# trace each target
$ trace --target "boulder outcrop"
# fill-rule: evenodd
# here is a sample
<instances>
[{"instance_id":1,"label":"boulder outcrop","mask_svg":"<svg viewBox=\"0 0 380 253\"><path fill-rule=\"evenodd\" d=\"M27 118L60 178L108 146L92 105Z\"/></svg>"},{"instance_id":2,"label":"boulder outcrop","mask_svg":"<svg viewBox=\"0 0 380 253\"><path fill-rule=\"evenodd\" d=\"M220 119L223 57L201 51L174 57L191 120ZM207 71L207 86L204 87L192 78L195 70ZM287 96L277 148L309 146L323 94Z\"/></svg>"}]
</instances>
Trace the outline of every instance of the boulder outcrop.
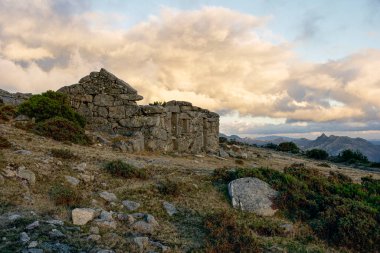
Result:
<instances>
[{"instance_id":1,"label":"boulder outcrop","mask_svg":"<svg viewBox=\"0 0 380 253\"><path fill-rule=\"evenodd\" d=\"M229 194L231 198L233 207L240 209L244 211L252 212L262 216L273 216L277 210L272 208L273 204L272 200L278 195L278 192L273 189L265 182L256 178L248 177L234 180L228 184L228 188Z\"/></svg>"},{"instance_id":2,"label":"boulder outcrop","mask_svg":"<svg viewBox=\"0 0 380 253\"><path fill-rule=\"evenodd\" d=\"M205 152L216 152L219 147L219 115L213 112L192 105L191 103L182 101L170 101L161 105L137 105L136 101L144 99L129 84L118 78L104 69L102 69L98 72L93 72L89 75L84 77L76 84L64 87L58 90L59 92L66 93L69 97L71 105L75 110L86 118L90 129L97 131L104 131L113 134L119 134L128 137L128 141L122 144L125 150L138 152L143 150L156 151L173 151L194 153Z\"/></svg>"}]
</instances>

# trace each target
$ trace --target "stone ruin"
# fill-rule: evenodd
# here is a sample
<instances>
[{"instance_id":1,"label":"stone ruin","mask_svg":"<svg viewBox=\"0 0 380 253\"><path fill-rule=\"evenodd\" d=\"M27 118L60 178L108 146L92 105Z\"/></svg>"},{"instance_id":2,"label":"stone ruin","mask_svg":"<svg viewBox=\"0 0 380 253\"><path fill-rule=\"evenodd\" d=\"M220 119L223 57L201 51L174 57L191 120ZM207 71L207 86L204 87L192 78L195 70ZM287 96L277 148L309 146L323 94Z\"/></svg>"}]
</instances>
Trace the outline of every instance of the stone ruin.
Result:
<instances>
[{"instance_id":1,"label":"stone ruin","mask_svg":"<svg viewBox=\"0 0 380 253\"><path fill-rule=\"evenodd\" d=\"M127 83L102 68L99 72L93 72L81 79L78 84L64 87L57 91L65 93L69 96L71 105L77 112L86 118L88 128L94 131L99 131L122 135L127 137L124 145L128 151L137 152L145 150L152 151L172 151L193 153L208 152L217 152L219 148L219 114L194 106L190 102L176 101L171 101L158 105L137 105L136 101L144 99Z\"/></svg>"}]
</instances>

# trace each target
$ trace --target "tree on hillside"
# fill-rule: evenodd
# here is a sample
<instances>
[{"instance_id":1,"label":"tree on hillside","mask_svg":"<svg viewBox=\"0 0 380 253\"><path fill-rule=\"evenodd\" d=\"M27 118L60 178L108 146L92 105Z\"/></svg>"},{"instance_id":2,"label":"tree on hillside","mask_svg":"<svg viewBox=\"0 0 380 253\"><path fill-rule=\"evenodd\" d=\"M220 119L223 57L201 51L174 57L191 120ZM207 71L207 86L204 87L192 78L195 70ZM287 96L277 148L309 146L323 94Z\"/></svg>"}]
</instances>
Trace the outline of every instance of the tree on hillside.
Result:
<instances>
[{"instance_id":1,"label":"tree on hillside","mask_svg":"<svg viewBox=\"0 0 380 253\"><path fill-rule=\"evenodd\" d=\"M347 162L351 163L362 162L366 163L369 162L367 157L360 152L359 150L353 151L349 149L347 149L343 151L338 155L338 160L341 162Z\"/></svg>"},{"instance_id":2,"label":"tree on hillside","mask_svg":"<svg viewBox=\"0 0 380 253\"><path fill-rule=\"evenodd\" d=\"M299 153L300 150L297 145L293 142L284 142L279 144L277 150L285 152L298 153Z\"/></svg>"},{"instance_id":3,"label":"tree on hillside","mask_svg":"<svg viewBox=\"0 0 380 253\"><path fill-rule=\"evenodd\" d=\"M306 156L309 158L320 160L322 160L327 159L329 155L328 154L325 150L319 149L314 149L306 151Z\"/></svg>"}]
</instances>

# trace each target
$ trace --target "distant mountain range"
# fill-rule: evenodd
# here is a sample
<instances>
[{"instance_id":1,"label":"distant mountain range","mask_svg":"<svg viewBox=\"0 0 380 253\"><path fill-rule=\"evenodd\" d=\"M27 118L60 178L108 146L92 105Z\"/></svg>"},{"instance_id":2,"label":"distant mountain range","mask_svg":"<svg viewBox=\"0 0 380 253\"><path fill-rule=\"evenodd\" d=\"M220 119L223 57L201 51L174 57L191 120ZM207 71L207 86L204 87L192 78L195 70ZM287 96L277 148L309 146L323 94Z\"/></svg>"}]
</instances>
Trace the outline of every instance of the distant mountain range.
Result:
<instances>
[{"instance_id":1,"label":"distant mountain range","mask_svg":"<svg viewBox=\"0 0 380 253\"><path fill-rule=\"evenodd\" d=\"M371 142L361 138L352 138L345 136L335 136L333 135L327 136L323 134L314 140L310 140L305 138L292 138L281 136L269 136L254 138L247 138L249 137L242 138L236 135L226 136L228 135L221 134L220 136L225 137L230 140L234 140L245 143L250 144L254 144L260 146L265 145L269 143L279 144L283 142L289 142L291 141L297 144L297 146L303 150L316 149L322 149L326 151L331 155L335 156L345 149L358 150L368 157L369 160L375 162L380 162L380 141L373 141Z\"/></svg>"}]
</instances>

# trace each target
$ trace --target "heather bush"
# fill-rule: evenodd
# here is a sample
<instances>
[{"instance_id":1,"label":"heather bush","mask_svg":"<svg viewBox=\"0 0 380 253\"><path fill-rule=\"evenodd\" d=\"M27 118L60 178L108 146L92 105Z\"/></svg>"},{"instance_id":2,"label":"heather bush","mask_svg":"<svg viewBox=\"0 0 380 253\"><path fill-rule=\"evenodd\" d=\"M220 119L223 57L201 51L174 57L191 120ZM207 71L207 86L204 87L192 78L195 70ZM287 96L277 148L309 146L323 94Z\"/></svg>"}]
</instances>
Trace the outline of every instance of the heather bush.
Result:
<instances>
[{"instance_id":1,"label":"heather bush","mask_svg":"<svg viewBox=\"0 0 380 253\"><path fill-rule=\"evenodd\" d=\"M31 97L23 103L18 107L18 113L23 114L36 119L36 122L40 122L46 120L56 117L64 118L74 123L83 128L85 125L85 119L73 110L68 103L68 100L66 95L62 93L52 91L48 91L39 95L35 95Z\"/></svg>"},{"instance_id":2,"label":"heather bush","mask_svg":"<svg viewBox=\"0 0 380 253\"><path fill-rule=\"evenodd\" d=\"M116 160L107 163L104 168L106 171L115 176L118 176L126 178L140 178L144 179L148 176L147 175L146 171L143 169L139 169L134 166L130 164L128 164L120 160Z\"/></svg>"},{"instance_id":3,"label":"heather bush","mask_svg":"<svg viewBox=\"0 0 380 253\"><path fill-rule=\"evenodd\" d=\"M278 145L277 150L284 152L299 153L300 150L299 149L297 145L293 142L283 142Z\"/></svg>"},{"instance_id":4,"label":"heather bush","mask_svg":"<svg viewBox=\"0 0 380 253\"><path fill-rule=\"evenodd\" d=\"M255 177L267 182L275 189L279 191L279 195L275 202L276 205L290 220L306 222L311 227L318 237L333 245L337 246L346 247L361 252L373 252L380 247L380 180L369 177L362 178L362 184L353 183L350 178L340 173L332 173L327 177L321 174L319 171L307 168L301 164L294 164L281 172L270 169L261 168L257 169L240 168L235 170L219 169L214 172L214 181L227 183L234 179L244 177Z\"/></svg>"},{"instance_id":5,"label":"heather bush","mask_svg":"<svg viewBox=\"0 0 380 253\"><path fill-rule=\"evenodd\" d=\"M67 141L75 143L84 145L91 144L91 141L88 136L85 135L85 130L75 123L64 118L59 117L55 117L38 123L33 127L33 131L37 134L47 137L51 138L58 141Z\"/></svg>"},{"instance_id":6,"label":"heather bush","mask_svg":"<svg viewBox=\"0 0 380 253\"><path fill-rule=\"evenodd\" d=\"M310 158L318 160L323 160L327 159L329 155L328 154L325 150L317 149L314 149L306 151L306 155L309 159Z\"/></svg>"}]
</instances>

